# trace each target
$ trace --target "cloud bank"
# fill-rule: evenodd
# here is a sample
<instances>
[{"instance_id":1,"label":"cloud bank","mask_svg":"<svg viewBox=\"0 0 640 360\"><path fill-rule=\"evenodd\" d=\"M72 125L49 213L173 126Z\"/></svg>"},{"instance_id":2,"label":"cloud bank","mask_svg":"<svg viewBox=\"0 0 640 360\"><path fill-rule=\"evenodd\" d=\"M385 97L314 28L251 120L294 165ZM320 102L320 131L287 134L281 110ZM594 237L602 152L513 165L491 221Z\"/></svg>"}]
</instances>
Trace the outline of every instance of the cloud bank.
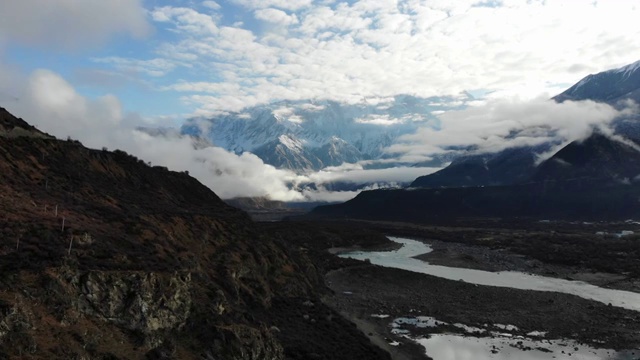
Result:
<instances>
[{"instance_id":1,"label":"cloud bank","mask_svg":"<svg viewBox=\"0 0 640 360\"><path fill-rule=\"evenodd\" d=\"M173 76L169 70L164 75L174 83L163 87L166 91L174 91L199 114L239 111L245 107L277 100L295 100L319 98L355 102L365 97L386 97L408 92L421 97L457 94L466 90L491 90L494 96L505 97L517 93L535 98L542 92L556 91L590 73L636 61L640 56L640 29L637 25L640 8L634 0L599 1L587 0L507 0L491 2L473 0L439 1L406 0L392 1L364 0L345 2L299 0L293 1L270 1L234 0L252 20L229 25L230 15L221 4L201 10L195 7L165 6L151 9L151 17L157 26L176 34L170 39L162 39L155 50L156 58L110 60L116 68L123 63L136 63L161 59L180 75Z\"/></svg>"},{"instance_id":2,"label":"cloud bank","mask_svg":"<svg viewBox=\"0 0 640 360\"><path fill-rule=\"evenodd\" d=\"M494 153L508 148L539 145L545 143L562 144L587 137L595 127L606 128L617 117L624 114L626 110L617 110L606 104L589 101L574 102L570 101L560 103L542 97L532 100L523 100L518 98L491 100L481 106L475 106L457 111L450 111L440 115L441 129L421 128L414 134L402 136L399 143L388 148L387 152L394 154L421 156L428 156L457 150L446 150L455 147L472 149L472 153Z\"/></svg>"}]
</instances>

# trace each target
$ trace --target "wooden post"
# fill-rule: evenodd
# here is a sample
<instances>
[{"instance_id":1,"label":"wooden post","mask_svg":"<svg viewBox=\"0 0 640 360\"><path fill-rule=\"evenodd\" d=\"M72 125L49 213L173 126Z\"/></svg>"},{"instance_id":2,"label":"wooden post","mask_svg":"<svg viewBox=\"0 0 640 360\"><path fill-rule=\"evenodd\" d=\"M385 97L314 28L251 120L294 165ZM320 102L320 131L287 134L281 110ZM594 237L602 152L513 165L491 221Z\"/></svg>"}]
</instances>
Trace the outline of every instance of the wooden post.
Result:
<instances>
[{"instance_id":1,"label":"wooden post","mask_svg":"<svg viewBox=\"0 0 640 360\"><path fill-rule=\"evenodd\" d=\"M70 238L70 243L68 251L68 255L70 255L71 250L73 241L73 234Z\"/></svg>"},{"instance_id":2,"label":"wooden post","mask_svg":"<svg viewBox=\"0 0 640 360\"><path fill-rule=\"evenodd\" d=\"M61 231L64 232L65 222L65 217L63 217L62 222L62 227Z\"/></svg>"}]
</instances>

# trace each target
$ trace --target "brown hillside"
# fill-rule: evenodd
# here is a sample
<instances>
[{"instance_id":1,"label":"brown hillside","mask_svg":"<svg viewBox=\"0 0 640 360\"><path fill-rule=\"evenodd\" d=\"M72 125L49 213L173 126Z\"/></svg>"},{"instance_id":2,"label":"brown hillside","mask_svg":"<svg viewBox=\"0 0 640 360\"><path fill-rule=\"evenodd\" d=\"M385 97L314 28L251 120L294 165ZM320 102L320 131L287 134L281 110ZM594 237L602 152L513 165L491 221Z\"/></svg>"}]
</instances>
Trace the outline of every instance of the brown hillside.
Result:
<instances>
[{"instance_id":1,"label":"brown hillside","mask_svg":"<svg viewBox=\"0 0 640 360\"><path fill-rule=\"evenodd\" d=\"M269 310L277 297L279 304L294 304L299 299L314 298L323 281L315 268L301 253L295 252L256 228L245 213L227 205L205 186L187 175L148 164L122 151L90 150L75 140L61 141L48 136L0 108L0 300L0 358L73 359L191 358L226 359L284 359L286 350L274 331L269 330L271 318L283 316ZM253 314L262 314L259 321Z\"/></svg>"}]
</instances>

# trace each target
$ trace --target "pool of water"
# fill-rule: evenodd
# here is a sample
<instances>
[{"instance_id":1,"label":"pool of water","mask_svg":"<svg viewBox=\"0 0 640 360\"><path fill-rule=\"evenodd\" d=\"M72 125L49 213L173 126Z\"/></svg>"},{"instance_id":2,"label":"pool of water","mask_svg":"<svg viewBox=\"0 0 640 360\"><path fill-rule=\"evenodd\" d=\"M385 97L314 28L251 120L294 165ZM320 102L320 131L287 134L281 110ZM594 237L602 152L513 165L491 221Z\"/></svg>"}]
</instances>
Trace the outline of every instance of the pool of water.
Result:
<instances>
[{"instance_id":1,"label":"pool of water","mask_svg":"<svg viewBox=\"0 0 640 360\"><path fill-rule=\"evenodd\" d=\"M529 360L546 360L550 359L563 360L574 359L589 360L626 360L637 359L634 351L617 352L609 349L597 349L587 346L578 344L574 341L556 340L537 341L526 339L518 339L498 337L494 338L483 338L467 337L451 334L437 334L427 338L413 340L425 347L427 355L437 360L443 359L458 360L478 360L491 359L506 360L510 359Z\"/></svg>"}]
</instances>

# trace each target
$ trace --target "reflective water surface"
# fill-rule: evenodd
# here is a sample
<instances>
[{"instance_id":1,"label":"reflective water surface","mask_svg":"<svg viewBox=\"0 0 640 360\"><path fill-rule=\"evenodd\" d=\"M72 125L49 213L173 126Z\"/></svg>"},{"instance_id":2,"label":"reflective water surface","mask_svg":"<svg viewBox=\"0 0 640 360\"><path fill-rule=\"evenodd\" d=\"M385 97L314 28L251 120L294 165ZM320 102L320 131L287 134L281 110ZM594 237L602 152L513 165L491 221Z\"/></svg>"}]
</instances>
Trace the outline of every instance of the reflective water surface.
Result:
<instances>
[{"instance_id":1,"label":"reflective water surface","mask_svg":"<svg viewBox=\"0 0 640 360\"><path fill-rule=\"evenodd\" d=\"M405 238L389 237L392 241L402 244L402 248L395 251L369 252L358 251L340 254L341 257L351 258L359 260L369 259L373 264L427 274L452 280L462 280L466 282L484 285L530 290L560 292L574 295L608 304L633 310L640 311L640 294L626 291L608 289L582 282L541 276L517 272L491 272L478 270L432 265L412 257L430 252L431 248L422 242Z\"/></svg>"},{"instance_id":2,"label":"reflective water surface","mask_svg":"<svg viewBox=\"0 0 640 360\"><path fill-rule=\"evenodd\" d=\"M500 331L470 327L463 324L451 324L470 335L492 335L488 337L467 336L456 334L433 334L428 337L412 337L411 328L438 327L447 323L425 316L418 316L414 318L396 318L391 323L392 333L419 343L425 347L427 355L437 360L479 360L502 359L543 360L557 359L614 360L628 360L640 358L640 350L631 350L618 352L608 349L598 349L579 344L572 340L555 340L543 339L547 334L543 331L530 332L526 338L512 335L509 331L518 330L514 325L492 324L491 327ZM391 240L404 245L396 251L372 252L354 252L344 253L339 256L361 260L367 259L373 264L427 274L452 280L458 280L483 285L542 291L551 291L570 294L633 310L640 311L640 294L623 291L606 289L582 282L538 276L519 272L493 272L433 265L412 257L430 252L432 248L421 242L404 238L390 237ZM387 318L387 315L372 314L373 317Z\"/></svg>"},{"instance_id":3,"label":"reflective water surface","mask_svg":"<svg viewBox=\"0 0 640 360\"><path fill-rule=\"evenodd\" d=\"M534 341L526 339L494 338L484 338L464 337L459 335L445 334L436 334L427 339L413 339L425 347L427 355L437 360L443 359L456 360L472 360L495 359L543 360L552 359L564 360L568 359L597 360L627 360L636 359L633 351L617 352L607 349L596 349L570 341L559 340L541 341Z\"/></svg>"}]
</instances>

